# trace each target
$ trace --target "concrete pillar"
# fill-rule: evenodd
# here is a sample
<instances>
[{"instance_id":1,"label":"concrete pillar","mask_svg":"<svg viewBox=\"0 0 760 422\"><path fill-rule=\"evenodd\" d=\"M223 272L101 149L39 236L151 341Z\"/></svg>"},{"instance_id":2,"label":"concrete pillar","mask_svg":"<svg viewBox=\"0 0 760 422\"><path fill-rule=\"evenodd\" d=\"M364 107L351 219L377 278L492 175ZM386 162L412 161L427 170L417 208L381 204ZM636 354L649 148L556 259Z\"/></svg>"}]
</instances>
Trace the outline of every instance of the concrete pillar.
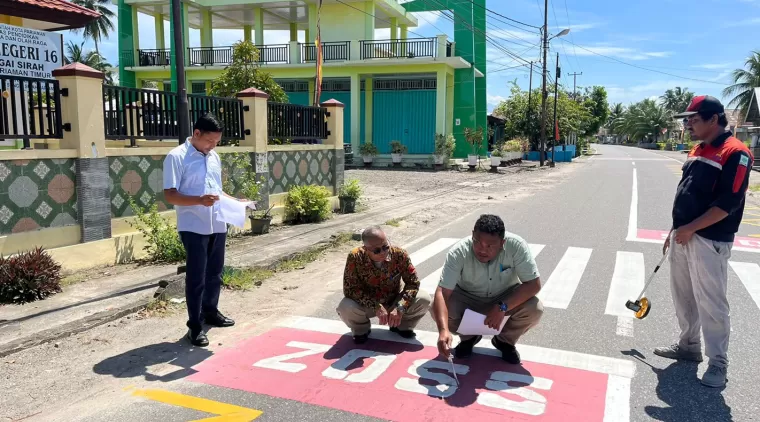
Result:
<instances>
[{"instance_id":1,"label":"concrete pillar","mask_svg":"<svg viewBox=\"0 0 760 422\"><path fill-rule=\"evenodd\" d=\"M251 25L244 25L243 29L244 35L244 40L249 42L252 41L252 29Z\"/></svg>"},{"instance_id":2,"label":"concrete pillar","mask_svg":"<svg viewBox=\"0 0 760 422\"><path fill-rule=\"evenodd\" d=\"M373 78L365 78L365 129L364 138L365 142L372 142L373 138Z\"/></svg>"},{"instance_id":3,"label":"concrete pillar","mask_svg":"<svg viewBox=\"0 0 760 422\"><path fill-rule=\"evenodd\" d=\"M369 1L365 3L365 11L364 15L365 21L365 26L364 24L365 32L364 39L369 40L375 39L375 14L375 1Z\"/></svg>"},{"instance_id":4,"label":"concrete pillar","mask_svg":"<svg viewBox=\"0 0 760 422\"><path fill-rule=\"evenodd\" d=\"M355 152L353 156L358 158L358 154L355 153L359 151L361 137L360 116L361 105L360 102L361 97L360 92L360 74L351 74L350 79L351 110L351 138L352 150Z\"/></svg>"},{"instance_id":5,"label":"concrete pillar","mask_svg":"<svg viewBox=\"0 0 760 422\"><path fill-rule=\"evenodd\" d=\"M138 24L138 15L136 6L131 8L132 18L133 45L134 55L135 58L139 57L138 55L138 51L140 48Z\"/></svg>"},{"instance_id":6,"label":"concrete pillar","mask_svg":"<svg viewBox=\"0 0 760 422\"><path fill-rule=\"evenodd\" d=\"M447 74L446 70L442 69L437 71L436 106L436 112L435 116L436 126L436 133L445 134L446 130L447 104Z\"/></svg>"},{"instance_id":7,"label":"concrete pillar","mask_svg":"<svg viewBox=\"0 0 760 422\"><path fill-rule=\"evenodd\" d=\"M453 133L454 117L454 74L447 74L446 81L446 93L447 97L446 104L446 129L447 133Z\"/></svg>"},{"instance_id":8,"label":"concrete pillar","mask_svg":"<svg viewBox=\"0 0 760 422\"><path fill-rule=\"evenodd\" d=\"M155 25L156 49L166 49L165 40L164 14L158 14L154 16L155 20Z\"/></svg>"},{"instance_id":9,"label":"concrete pillar","mask_svg":"<svg viewBox=\"0 0 760 422\"><path fill-rule=\"evenodd\" d=\"M61 149L77 149L76 167L77 216L83 242L95 241L111 237L111 218L108 158L105 153L105 142L102 89L104 74L80 63L74 63L52 71L53 76L59 81L60 89L68 89L68 96L61 96L61 103L59 108L64 126L63 138L60 142Z\"/></svg>"},{"instance_id":10,"label":"concrete pillar","mask_svg":"<svg viewBox=\"0 0 760 422\"><path fill-rule=\"evenodd\" d=\"M265 45L264 38L263 15L263 11L261 7L254 7L254 18L255 40L255 45L260 46Z\"/></svg>"},{"instance_id":11,"label":"concrete pillar","mask_svg":"<svg viewBox=\"0 0 760 422\"><path fill-rule=\"evenodd\" d=\"M267 157L268 135L268 109L267 102L269 95L255 88L249 88L240 92L235 96L243 102L244 112L243 119L244 123L245 135L244 139L240 139L239 147L253 148L252 158L257 179L264 178L265 182L269 180L269 173ZM261 211L269 208L269 187L268 183L262 183L260 190L261 195L257 208Z\"/></svg>"},{"instance_id":12,"label":"concrete pillar","mask_svg":"<svg viewBox=\"0 0 760 422\"><path fill-rule=\"evenodd\" d=\"M290 23L290 41L298 41L298 28L296 23Z\"/></svg>"},{"instance_id":13,"label":"concrete pillar","mask_svg":"<svg viewBox=\"0 0 760 422\"><path fill-rule=\"evenodd\" d=\"M408 39L408 25L404 24L403 24L401 25L400 26L400 40L405 41ZM407 45L404 41L404 43L402 43L401 51L401 55L406 57L407 53Z\"/></svg>"},{"instance_id":14,"label":"concrete pillar","mask_svg":"<svg viewBox=\"0 0 760 422\"><path fill-rule=\"evenodd\" d=\"M334 157L331 170L334 175L334 191L337 195L344 182L345 161L344 138L344 104L334 99L331 99L321 104L321 107L325 107L330 114L327 120L328 130L329 134L325 144L332 146L334 150Z\"/></svg>"},{"instance_id":15,"label":"concrete pillar","mask_svg":"<svg viewBox=\"0 0 760 422\"><path fill-rule=\"evenodd\" d=\"M306 43L313 43L316 37L317 31L316 25L317 19L317 5L313 3L308 3L308 29L306 34L307 36Z\"/></svg>"},{"instance_id":16,"label":"concrete pillar","mask_svg":"<svg viewBox=\"0 0 760 422\"><path fill-rule=\"evenodd\" d=\"M305 39L304 43L314 43L312 42L315 40L311 39L311 34L309 29L306 29L305 32Z\"/></svg>"},{"instance_id":17,"label":"concrete pillar","mask_svg":"<svg viewBox=\"0 0 760 422\"><path fill-rule=\"evenodd\" d=\"M447 35L443 34L439 34L441 35L437 35L436 39L437 43L437 52L436 57L446 57L447 44L448 38L447 40Z\"/></svg>"},{"instance_id":18,"label":"concrete pillar","mask_svg":"<svg viewBox=\"0 0 760 422\"><path fill-rule=\"evenodd\" d=\"M398 38L398 19L396 18L391 18L390 21L390 39L393 40L397 40Z\"/></svg>"},{"instance_id":19,"label":"concrete pillar","mask_svg":"<svg viewBox=\"0 0 760 422\"><path fill-rule=\"evenodd\" d=\"M201 19L202 21L200 31L200 39L202 47L213 47L213 28L211 11L208 9L203 9L201 12Z\"/></svg>"},{"instance_id":20,"label":"concrete pillar","mask_svg":"<svg viewBox=\"0 0 760 422\"><path fill-rule=\"evenodd\" d=\"M289 46L289 60L290 64L297 64L301 62L301 50L298 41L290 41Z\"/></svg>"}]
</instances>

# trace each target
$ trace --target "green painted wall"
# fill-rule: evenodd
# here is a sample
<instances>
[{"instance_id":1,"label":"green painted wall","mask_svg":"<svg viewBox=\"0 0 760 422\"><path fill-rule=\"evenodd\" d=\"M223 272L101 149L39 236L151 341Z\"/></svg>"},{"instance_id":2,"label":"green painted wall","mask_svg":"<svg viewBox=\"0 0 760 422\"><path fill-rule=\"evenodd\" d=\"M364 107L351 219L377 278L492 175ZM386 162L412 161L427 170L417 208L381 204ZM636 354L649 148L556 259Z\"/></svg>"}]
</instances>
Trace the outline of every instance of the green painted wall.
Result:
<instances>
[{"instance_id":1,"label":"green painted wall","mask_svg":"<svg viewBox=\"0 0 760 422\"><path fill-rule=\"evenodd\" d=\"M434 142L436 130L436 90L412 90L404 91L376 90L373 94L373 141L381 154L390 154L390 142L394 140L401 141L408 149L408 154L432 154L434 150Z\"/></svg>"},{"instance_id":2,"label":"green painted wall","mask_svg":"<svg viewBox=\"0 0 760 422\"><path fill-rule=\"evenodd\" d=\"M118 0L117 7L117 21L119 60L119 84L125 87L136 88L136 77L134 72L126 70L125 67L132 66L137 62L138 58L134 56L133 18L132 7L123 0Z\"/></svg>"}]
</instances>

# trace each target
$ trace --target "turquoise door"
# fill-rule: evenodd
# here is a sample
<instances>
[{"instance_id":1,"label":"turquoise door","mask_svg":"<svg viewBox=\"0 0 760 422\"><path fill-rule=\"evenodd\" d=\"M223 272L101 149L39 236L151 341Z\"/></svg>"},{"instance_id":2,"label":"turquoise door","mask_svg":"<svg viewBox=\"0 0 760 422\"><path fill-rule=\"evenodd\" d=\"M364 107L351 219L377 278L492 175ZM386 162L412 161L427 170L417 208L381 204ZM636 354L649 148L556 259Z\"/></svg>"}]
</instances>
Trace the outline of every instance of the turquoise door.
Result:
<instances>
[{"instance_id":1,"label":"turquoise door","mask_svg":"<svg viewBox=\"0 0 760 422\"><path fill-rule=\"evenodd\" d=\"M390 142L396 140L401 142L408 147L408 154L433 154L436 127L435 123L436 103L436 90L410 90L406 91L376 90L373 95L373 141L381 154L390 154Z\"/></svg>"}]
</instances>

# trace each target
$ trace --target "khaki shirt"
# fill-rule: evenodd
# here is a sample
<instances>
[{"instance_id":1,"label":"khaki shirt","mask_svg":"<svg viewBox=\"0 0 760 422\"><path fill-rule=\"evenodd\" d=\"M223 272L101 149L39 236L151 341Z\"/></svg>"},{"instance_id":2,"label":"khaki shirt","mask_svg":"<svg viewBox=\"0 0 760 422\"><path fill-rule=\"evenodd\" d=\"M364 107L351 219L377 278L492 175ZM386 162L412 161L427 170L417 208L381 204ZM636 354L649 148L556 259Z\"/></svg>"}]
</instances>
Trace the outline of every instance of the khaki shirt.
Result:
<instances>
[{"instance_id":1,"label":"khaki shirt","mask_svg":"<svg viewBox=\"0 0 760 422\"><path fill-rule=\"evenodd\" d=\"M461 240L451 248L447 255L439 284L440 287L453 290L456 286L476 296L487 298L497 296L509 289L524 282L539 278L538 269L527 242L517 235L507 232L505 236L505 243L502 250L497 257L488 263L482 263L477 260L473 248L473 241L471 236Z\"/></svg>"}]
</instances>

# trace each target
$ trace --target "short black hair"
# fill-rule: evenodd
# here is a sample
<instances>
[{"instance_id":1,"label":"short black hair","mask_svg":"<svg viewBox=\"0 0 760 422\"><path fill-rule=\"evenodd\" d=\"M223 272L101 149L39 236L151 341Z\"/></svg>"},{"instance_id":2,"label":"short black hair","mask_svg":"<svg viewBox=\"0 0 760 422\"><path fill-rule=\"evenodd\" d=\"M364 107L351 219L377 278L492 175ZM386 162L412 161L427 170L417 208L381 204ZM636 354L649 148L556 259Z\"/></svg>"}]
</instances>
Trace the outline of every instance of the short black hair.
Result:
<instances>
[{"instance_id":1,"label":"short black hair","mask_svg":"<svg viewBox=\"0 0 760 422\"><path fill-rule=\"evenodd\" d=\"M478 219L475 224L474 230L477 232L494 235L498 236L503 238L506 232L505 227L503 220L499 217L495 215L489 214L482 214Z\"/></svg>"},{"instance_id":2,"label":"short black hair","mask_svg":"<svg viewBox=\"0 0 760 422\"><path fill-rule=\"evenodd\" d=\"M727 124L729 123L727 117L725 113L717 113L718 118L718 122L717 122L719 126L724 128L729 125ZM702 120L707 121L711 119L715 113L698 113L700 116Z\"/></svg>"},{"instance_id":3,"label":"short black hair","mask_svg":"<svg viewBox=\"0 0 760 422\"><path fill-rule=\"evenodd\" d=\"M198 130L202 133L211 132L218 133L223 132L224 128L223 123L212 113L206 113L196 120L193 127L193 130Z\"/></svg>"}]
</instances>

